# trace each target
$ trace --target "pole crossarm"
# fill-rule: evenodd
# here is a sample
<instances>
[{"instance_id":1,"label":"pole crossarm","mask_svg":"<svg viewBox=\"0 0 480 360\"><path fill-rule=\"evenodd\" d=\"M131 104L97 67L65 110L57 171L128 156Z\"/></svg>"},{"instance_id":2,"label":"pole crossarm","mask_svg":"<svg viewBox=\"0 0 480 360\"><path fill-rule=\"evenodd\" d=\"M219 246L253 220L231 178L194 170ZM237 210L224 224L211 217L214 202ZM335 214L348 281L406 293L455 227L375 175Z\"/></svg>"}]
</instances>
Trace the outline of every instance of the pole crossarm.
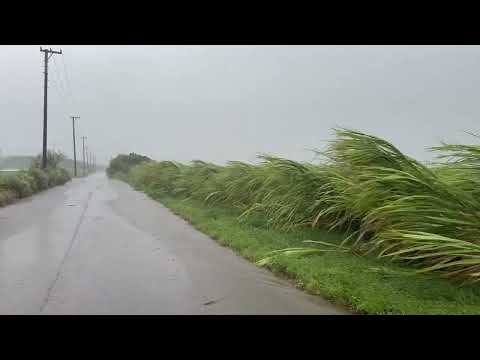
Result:
<instances>
[{"instance_id":1,"label":"pole crossarm","mask_svg":"<svg viewBox=\"0 0 480 360\"><path fill-rule=\"evenodd\" d=\"M56 54L62 54L62 50L61 49L58 51L52 50L51 48L49 49L42 49L42 47L40 47L40 51L42 52Z\"/></svg>"}]
</instances>

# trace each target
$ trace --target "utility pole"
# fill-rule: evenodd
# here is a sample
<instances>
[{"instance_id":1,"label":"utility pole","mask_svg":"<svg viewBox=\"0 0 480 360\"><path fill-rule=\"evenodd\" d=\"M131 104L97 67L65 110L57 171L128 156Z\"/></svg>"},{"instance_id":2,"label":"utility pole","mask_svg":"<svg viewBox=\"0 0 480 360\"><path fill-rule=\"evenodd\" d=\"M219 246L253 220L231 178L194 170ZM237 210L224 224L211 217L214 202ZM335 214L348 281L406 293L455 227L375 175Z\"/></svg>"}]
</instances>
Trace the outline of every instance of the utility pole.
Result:
<instances>
[{"instance_id":1,"label":"utility pole","mask_svg":"<svg viewBox=\"0 0 480 360\"><path fill-rule=\"evenodd\" d=\"M77 171L76 154L76 145L75 126L75 119L79 119L81 117L77 116L69 116L72 118L73 134L73 140L74 158L74 174L75 178L77 175Z\"/></svg>"},{"instance_id":2,"label":"utility pole","mask_svg":"<svg viewBox=\"0 0 480 360\"><path fill-rule=\"evenodd\" d=\"M86 171L85 156L85 139L87 138L86 136L82 136L83 150L83 173L84 177L86 175Z\"/></svg>"},{"instance_id":3,"label":"utility pole","mask_svg":"<svg viewBox=\"0 0 480 360\"><path fill-rule=\"evenodd\" d=\"M39 51L44 52L44 110L43 133L43 139L42 162L42 169L46 168L47 160L47 106L48 72L48 61L53 54L62 54L62 51L55 51L51 49L44 49L43 50L41 46Z\"/></svg>"},{"instance_id":4,"label":"utility pole","mask_svg":"<svg viewBox=\"0 0 480 360\"><path fill-rule=\"evenodd\" d=\"M89 166L89 159L88 144L86 147L86 163L87 175L90 171Z\"/></svg>"},{"instance_id":5,"label":"utility pole","mask_svg":"<svg viewBox=\"0 0 480 360\"><path fill-rule=\"evenodd\" d=\"M91 153L86 145L86 151L87 167L87 173L90 173L91 171Z\"/></svg>"}]
</instances>

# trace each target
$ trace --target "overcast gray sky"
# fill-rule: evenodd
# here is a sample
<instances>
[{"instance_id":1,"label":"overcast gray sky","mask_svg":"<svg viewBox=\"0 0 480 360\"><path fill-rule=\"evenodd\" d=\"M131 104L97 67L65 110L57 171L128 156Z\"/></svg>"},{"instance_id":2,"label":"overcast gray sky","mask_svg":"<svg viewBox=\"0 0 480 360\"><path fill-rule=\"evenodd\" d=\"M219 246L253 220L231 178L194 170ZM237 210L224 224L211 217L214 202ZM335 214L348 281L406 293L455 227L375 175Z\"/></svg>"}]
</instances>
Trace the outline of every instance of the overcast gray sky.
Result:
<instances>
[{"instance_id":1,"label":"overcast gray sky","mask_svg":"<svg viewBox=\"0 0 480 360\"><path fill-rule=\"evenodd\" d=\"M72 158L72 134L70 114L79 115L77 136L88 136L88 143L102 163L119 153L136 152L158 159L184 161L199 159L221 163L227 160L253 161L256 153L265 152L298 160L310 160L312 155L306 148L323 148L323 140L332 139L331 128L337 126L349 127L379 136L391 141L404 152L421 160L430 159L425 149L441 141L476 143L465 131L477 132L480 112L480 46L75 46L47 45L55 49L61 48L65 55L54 55L50 62L49 105L49 147L56 147ZM41 151L43 111L43 55L37 46L0 46L0 105L1 115L0 146L6 154L36 154Z\"/></svg>"}]
</instances>

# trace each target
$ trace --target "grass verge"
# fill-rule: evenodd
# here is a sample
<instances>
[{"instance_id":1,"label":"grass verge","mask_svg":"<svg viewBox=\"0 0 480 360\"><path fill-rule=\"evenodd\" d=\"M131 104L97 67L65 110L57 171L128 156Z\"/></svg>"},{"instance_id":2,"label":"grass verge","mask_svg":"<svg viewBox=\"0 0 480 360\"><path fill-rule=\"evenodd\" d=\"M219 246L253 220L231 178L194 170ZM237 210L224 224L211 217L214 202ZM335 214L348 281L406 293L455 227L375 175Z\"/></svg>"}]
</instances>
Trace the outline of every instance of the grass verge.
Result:
<instances>
[{"instance_id":1,"label":"grass verge","mask_svg":"<svg viewBox=\"0 0 480 360\"><path fill-rule=\"evenodd\" d=\"M291 257L281 256L268 266L274 273L294 280L297 286L313 294L322 296L335 303L346 306L359 314L480 314L480 290L471 284L461 287L438 277L413 273L411 269L372 257L359 257L349 253L327 252L323 254L303 257ZM263 218L252 218L240 223L236 217L240 214L232 209L208 206L196 200L149 195L189 222L196 228L216 240L222 245L230 247L239 254L252 261L256 261L264 257L270 251L295 246L305 246L303 240L317 240L338 243L344 238L341 234L328 232L317 229L301 229L288 233L265 228Z\"/></svg>"}]
</instances>

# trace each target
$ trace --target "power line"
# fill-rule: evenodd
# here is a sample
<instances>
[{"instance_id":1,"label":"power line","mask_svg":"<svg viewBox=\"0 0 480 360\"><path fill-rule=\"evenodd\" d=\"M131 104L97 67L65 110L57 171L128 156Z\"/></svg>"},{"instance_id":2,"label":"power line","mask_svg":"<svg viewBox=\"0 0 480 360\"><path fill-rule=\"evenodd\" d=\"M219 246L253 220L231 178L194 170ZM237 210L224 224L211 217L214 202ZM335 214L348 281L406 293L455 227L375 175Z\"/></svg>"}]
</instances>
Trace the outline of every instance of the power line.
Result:
<instances>
[{"instance_id":1,"label":"power line","mask_svg":"<svg viewBox=\"0 0 480 360\"><path fill-rule=\"evenodd\" d=\"M66 117L68 117L68 114L72 112L73 102L73 98L72 93L69 87L67 78L63 75L65 72L64 68L60 69L59 65L53 57L53 66L55 70L54 77L55 75L55 80L51 80L48 82L54 85L55 91L58 95L59 99L62 103ZM62 61L63 63L63 56Z\"/></svg>"},{"instance_id":2,"label":"power line","mask_svg":"<svg viewBox=\"0 0 480 360\"><path fill-rule=\"evenodd\" d=\"M63 67L64 76L67 87L72 103L72 105L75 105L76 103L75 98L73 95L73 93L72 84L68 75L68 73L65 59L65 55L61 57L62 61Z\"/></svg>"},{"instance_id":3,"label":"power line","mask_svg":"<svg viewBox=\"0 0 480 360\"><path fill-rule=\"evenodd\" d=\"M70 108L65 100L65 95L62 94L58 86L58 82L50 80L49 79L49 83L53 85L53 86L50 87L53 88L58 96L59 104L61 105L64 115L68 117L68 113L67 108Z\"/></svg>"},{"instance_id":4,"label":"power line","mask_svg":"<svg viewBox=\"0 0 480 360\"><path fill-rule=\"evenodd\" d=\"M70 111L69 110L71 107L66 103L64 94L63 97L58 86L57 87L58 83L54 81L49 82L53 84L52 88L56 91L55 92L58 96L58 106L60 107L61 111L63 114L62 118L67 119L68 119Z\"/></svg>"},{"instance_id":5,"label":"power line","mask_svg":"<svg viewBox=\"0 0 480 360\"><path fill-rule=\"evenodd\" d=\"M69 113L71 113L72 104L72 100L67 91L66 84L66 80L62 81L62 76L60 72L59 67L54 57L53 63L55 70L56 79L53 83L55 91L59 97L65 118L67 118ZM76 177L77 175L76 143L75 124L75 120L80 118L77 116L69 116L72 120L73 144L74 175Z\"/></svg>"},{"instance_id":6,"label":"power line","mask_svg":"<svg viewBox=\"0 0 480 360\"><path fill-rule=\"evenodd\" d=\"M55 85L55 90L57 93L64 109L65 116L68 117L68 114L72 112L73 102L71 98L67 92L66 85L64 81L62 81L62 77L60 73L59 67L56 61L54 60L53 62L55 70L56 80L54 83Z\"/></svg>"},{"instance_id":7,"label":"power line","mask_svg":"<svg viewBox=\"0 0 480 360\"><path fill-rule=\"evenodd\" d=\"M61 78L59 71L58 66L56 63L55 58L53 58L53 66L55 70L55 75L57 80L58 78L58 81L59 89L64 97L68 96L68 94L66 94L65 87Z\"/></svg>"}]
</instances>

